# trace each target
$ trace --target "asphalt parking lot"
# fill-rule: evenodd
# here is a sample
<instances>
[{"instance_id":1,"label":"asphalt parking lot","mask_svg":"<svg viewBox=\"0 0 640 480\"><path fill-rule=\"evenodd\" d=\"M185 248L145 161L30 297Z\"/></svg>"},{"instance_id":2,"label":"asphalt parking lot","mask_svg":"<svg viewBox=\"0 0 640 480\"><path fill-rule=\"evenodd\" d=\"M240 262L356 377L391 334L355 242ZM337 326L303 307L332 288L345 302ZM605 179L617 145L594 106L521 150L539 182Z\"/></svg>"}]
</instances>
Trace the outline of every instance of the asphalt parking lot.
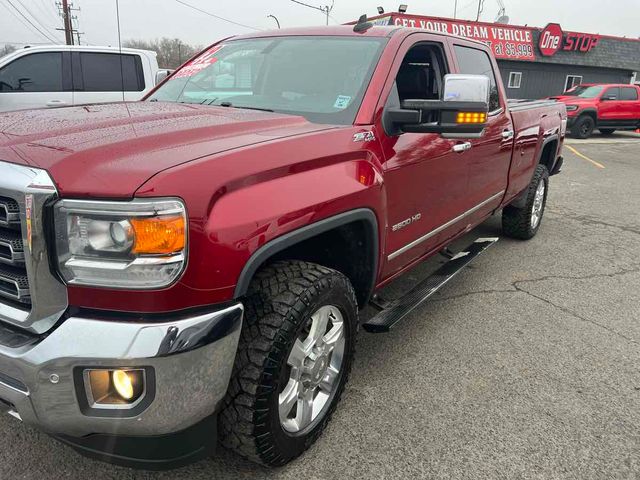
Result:
<instances>
[{"instance_id":1,"label":"asphalt parking lot","mask_svg":"<svg viewBox=\"0 0 640 480\"><path fill-rule=\"evenodd\" d=\"M640 474L640 146L640 137L622 134L583 141L571 140L565 151L565 171L553 178L544 223L538 236L528 243L503 239L388 335L361 334L356 364L341 404L323 437L302 457L287 467L269 471L222 450L212 459L176 471L159 473L138 472L87 460L56 441L8 416L0 418L0 479L87 478L157 478L204 479L263 478L286 479L374 478L638 478ZM438 263L432 260L385 290L389 298L411 286ZM468 237L500 236L499 217L493 217Z\"/></svg>"}]
</instances>

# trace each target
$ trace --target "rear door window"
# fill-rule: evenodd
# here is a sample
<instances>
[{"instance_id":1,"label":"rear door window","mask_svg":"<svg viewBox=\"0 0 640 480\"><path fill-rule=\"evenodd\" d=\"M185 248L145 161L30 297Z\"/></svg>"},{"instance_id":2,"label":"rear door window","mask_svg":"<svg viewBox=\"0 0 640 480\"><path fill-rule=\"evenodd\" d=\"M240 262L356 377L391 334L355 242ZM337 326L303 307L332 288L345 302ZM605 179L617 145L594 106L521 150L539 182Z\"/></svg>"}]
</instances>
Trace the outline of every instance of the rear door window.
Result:
<instances>
[{"instance_id":1,"label":"rear door window","mask_svg":"<svg viewBox=\"0 0 640 480\"><path fill-rule=\"evenodd\" d=\"M59 92L63 91L63 83L62 52L47 52L45 53L34 53L18 58L0 70L0 92Z\"/></svg>"},{"instance_id":2,"label":"rear door window","mask_svg":"<svg viewBox=\"0 0 640 480\"><path fill-rule=\"evenodd\" d=\"M500 101L498 88L495 74L488 54L484 51L473 48L456 45L454 47L458 62L460 73L467 74L484 75L489 77L490 81L490 90L489 111L492 112L500 109Z\"/></svg>"},{"instance_id":3,"label":"rear door window","mask_svg":"<svg viewBox=\"0 0 640 480\"><path fill-rule=\"evenodd\" d=\"M621 90L620 100L638 100L638 96L637 89L630 87L622 87Z\"/></svg>"},{"instance_id":4,"label":"rear door window","mask_svg":"<svg viewBox=\"0 0 640 480\"><path fill-rule=\"evenodd\" d=\"M91 92L134 91L144 91L144 77L140 56L134 55L108 53L80 52L81 74L81 82L77 82L75 89L80 91Z\"/></svg>"}]
</instances>

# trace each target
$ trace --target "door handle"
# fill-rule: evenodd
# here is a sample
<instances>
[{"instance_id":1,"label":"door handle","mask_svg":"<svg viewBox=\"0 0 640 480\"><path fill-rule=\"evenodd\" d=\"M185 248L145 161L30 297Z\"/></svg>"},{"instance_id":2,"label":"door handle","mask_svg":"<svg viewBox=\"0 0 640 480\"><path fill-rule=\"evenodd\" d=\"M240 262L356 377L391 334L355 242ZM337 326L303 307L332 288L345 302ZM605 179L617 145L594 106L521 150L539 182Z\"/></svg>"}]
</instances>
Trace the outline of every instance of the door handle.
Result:
<instances>
[{"instance_id":1,"label":"door handle","mask_svg":"<svg viewBox=\"0 0 640 480\"><path fill-rule=\"evenodd\" d=\"M508 140L512 139L514 136L514 131L509 129L505 129L502 133L502 135L503 139Z\"/></svg>"},{"instance_id":2,"label":"door handle","mask_svg":"<svg viewBox=\"0 0 640 480\"><path fill-rule=\"evenodd\" d=\"M54 99L55 100L50 100L46 102L46 106L49 107L54 107L63 106L67 104L68 103L62 100L58 100Z\"/></svg>"},{"instance_id":3,"label":"door handle","mask_svg":"<svg viewBox=\"0 0 640 480\"><path fill-rule=\"evenodd\" d=\"M470 142L463 142L465 143L460 143L453 146L452 150L457 153L462 153L470 149L471 149L472 145Z\"/></svg>"}]
</instances>

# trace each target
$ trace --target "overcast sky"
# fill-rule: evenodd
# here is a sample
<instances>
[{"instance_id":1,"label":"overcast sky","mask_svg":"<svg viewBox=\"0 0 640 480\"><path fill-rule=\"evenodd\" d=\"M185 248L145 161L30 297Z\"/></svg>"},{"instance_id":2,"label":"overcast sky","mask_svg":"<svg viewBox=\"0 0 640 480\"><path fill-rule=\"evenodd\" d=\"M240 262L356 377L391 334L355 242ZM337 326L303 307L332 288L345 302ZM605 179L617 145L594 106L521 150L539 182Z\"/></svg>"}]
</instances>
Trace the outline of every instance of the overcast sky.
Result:
<instances>
[{"instance_id":1,"label":"overcast sky","mask_svg":"<svg viewBox=\"0 0 640 480\"><path fill-rule=\"evenodd\" d=\"M634 37L640 37L640 0L561 0L503 0L512 24L544 27L548 22L557 22L566 30ZM253 31L249 28L232 24L193 10L175 0L120 0L120 11L122 39L150 39L164 36L177 37L188 43L197 44L209 44L223 37ZM187 3L214 14L257 29L275 28L275 20L266 17L270 14L278 17L282 27L322 25L325 19L321 12L295 4L290 0L182 0ZM53 29L61 26L61 18L54 16L55 0L0 0L0 42L47 42L14 9L11 13L11 3L21 10L33 22L49 36L62 40L63 34ZM75 6L82 9L78 13L80 29L85 33L84 40L95 45L117 45L117 32L115 0L73 0ZM330 22L334 24L354 20L363 13L374 15L379 4L388 10L396 9L398 4L384 0L335 0ZM453 17L454 0L418 0L408 3L408 13ZM458 0L458 18L475 19L478 0ZM485 0L481 20L494 21L499 8L497 0ZM331 0L306 0L310 5L330 4Z\"/></svg>"}]
</instances>

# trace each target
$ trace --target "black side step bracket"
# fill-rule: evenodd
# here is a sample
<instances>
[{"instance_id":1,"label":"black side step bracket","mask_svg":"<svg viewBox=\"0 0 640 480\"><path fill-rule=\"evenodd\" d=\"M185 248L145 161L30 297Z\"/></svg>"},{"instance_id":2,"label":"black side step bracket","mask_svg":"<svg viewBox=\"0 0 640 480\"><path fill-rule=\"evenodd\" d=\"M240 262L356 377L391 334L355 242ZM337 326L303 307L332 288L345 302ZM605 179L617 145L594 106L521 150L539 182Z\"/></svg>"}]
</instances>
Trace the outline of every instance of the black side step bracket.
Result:
<instances>
[{"instance_id":1,"label":"black side step bracket","mask_svg":"<svg viewBox=\"0 0 640 480\"><path fill-rule=\"evenodd\" d=\"M363 328L370 333L379 333L388 332L392 327L429 298L450 280L474 259L488 248L496 243L499 238L479 238L465 249L454 256L431 275L417 285L401 298L389 303L387 307L363 324Z\"/></svg>"}]
</instances>

